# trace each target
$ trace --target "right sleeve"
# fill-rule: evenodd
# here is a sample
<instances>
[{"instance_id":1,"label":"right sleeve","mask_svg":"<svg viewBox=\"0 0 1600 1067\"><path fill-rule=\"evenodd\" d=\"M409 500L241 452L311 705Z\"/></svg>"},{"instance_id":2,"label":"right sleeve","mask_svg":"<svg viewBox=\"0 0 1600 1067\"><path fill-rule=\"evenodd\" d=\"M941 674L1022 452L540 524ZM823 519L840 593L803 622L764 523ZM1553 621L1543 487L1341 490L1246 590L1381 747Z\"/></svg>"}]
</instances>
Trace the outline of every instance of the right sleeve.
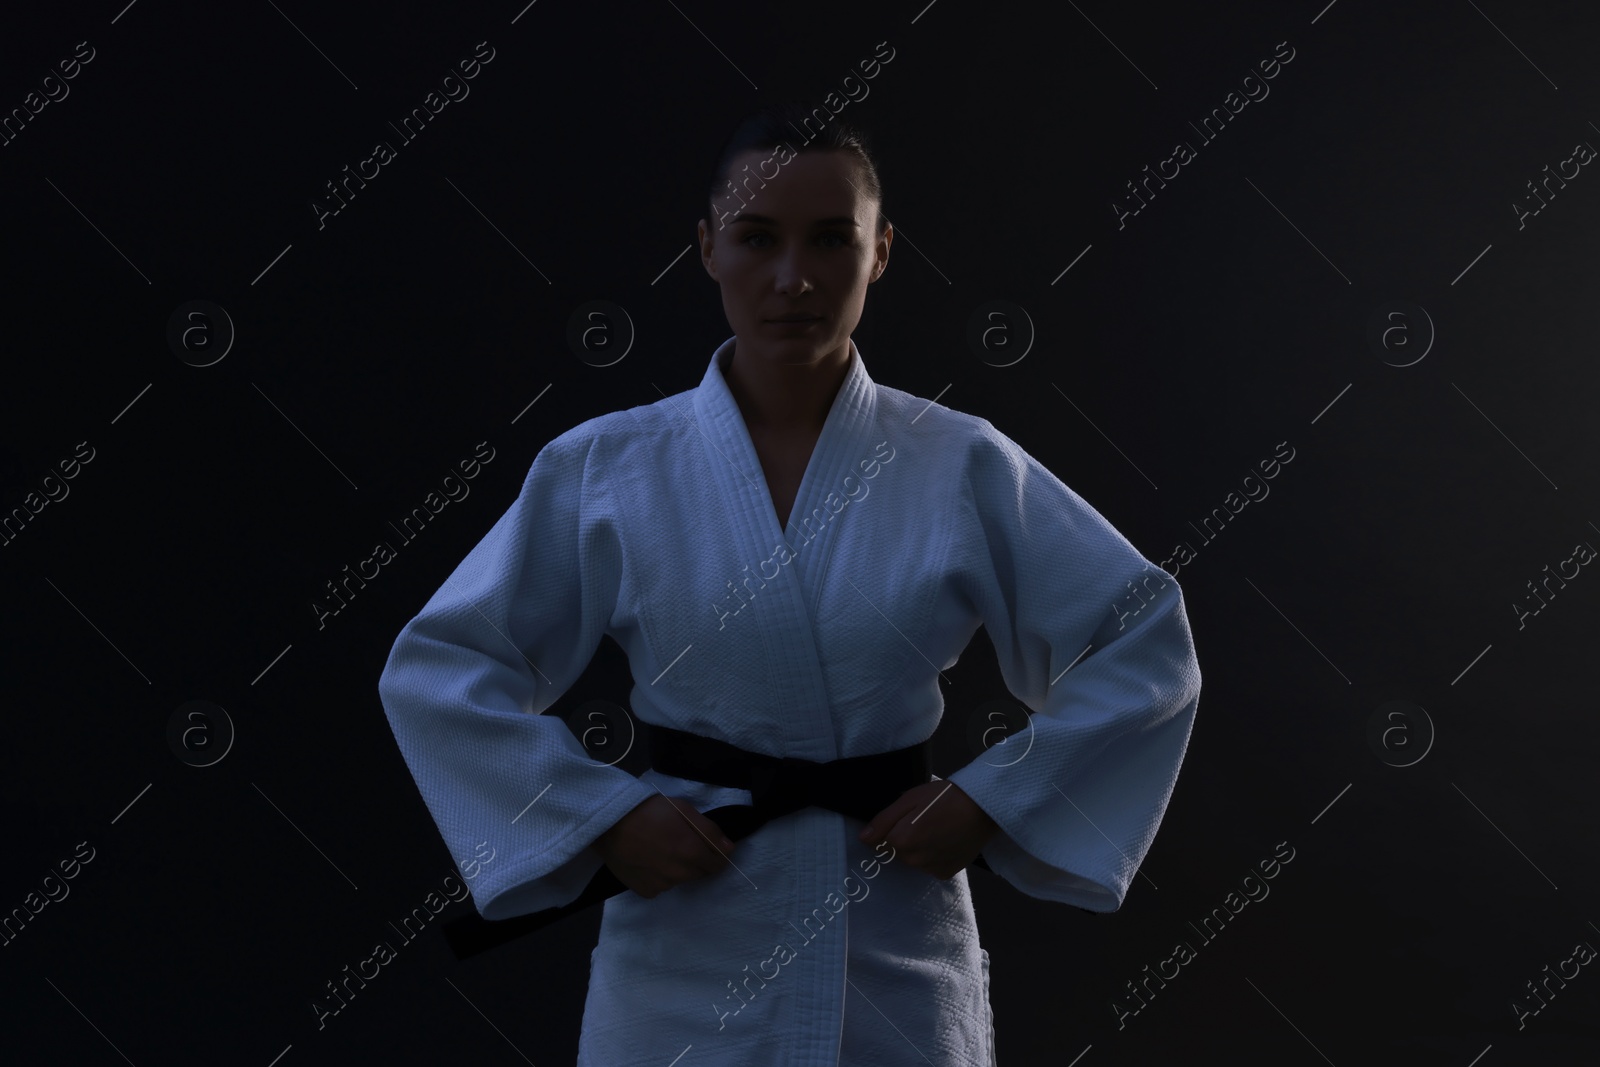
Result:
<instances>
[{"instance_id":1,"label":"right sleeve","mask_svg":"<svg viewBox=\"0 0 1600 1067\"><path fill-rule=\"evenodd\" d=\"M1182 591L1175 578L1146 559L1101 513L985 419L967 465L965 526L973 549L960 580L990 635L1006 688L1032 712L1019 757L981 755L949 775L1000 827L981 851L991 870L1030 896L1101 913L1117 912L1153 842L1175 788L1197 712L1202 680Z\"/></svg>"},{"instance_id":2,"label":"right sleeve","mask_svg":"<svg viewBox=\"0 0 1600 1067\"><path fill-rule=\"evenodd\" d=\"M591 759L560 717L541 714L561 697L589 665L617 603L622 561L614 525L593 508L605 485L585 483L591 439L565 434L540 450L515 501L399 634L379 681L379 694L399 749L456 864L482 867L471 884L475 907L484 919L504 919L572 902L604 863L591 845L597 837L657 790L626 771Z\"/></svg>"}]
</instances>

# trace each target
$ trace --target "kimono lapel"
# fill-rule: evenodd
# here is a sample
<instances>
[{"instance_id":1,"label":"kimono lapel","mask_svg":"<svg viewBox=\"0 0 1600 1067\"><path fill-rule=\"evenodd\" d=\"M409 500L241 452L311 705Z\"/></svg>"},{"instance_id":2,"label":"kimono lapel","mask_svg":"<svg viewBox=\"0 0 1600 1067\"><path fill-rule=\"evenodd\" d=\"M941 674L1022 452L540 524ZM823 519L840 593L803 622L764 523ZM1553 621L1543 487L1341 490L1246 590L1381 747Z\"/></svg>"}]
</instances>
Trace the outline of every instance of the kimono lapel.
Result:
<instances>
[{"instance_id":1,"label":"kimono lapel","mask_svg":"<svg viewBox=\"0 0 1600 1067\"><path fill-rule=\"evenodd\" d=\"M876 388L852 339L852 359L845 378L829 412L792 507L785 533L792 550L806 596L806 603L813 618L820 598L829 558L838 539L834 519L838 512L830 504L830 500L842 510L847 489L843 480L852 474L861 477L855 465L872 451L870 439L876 416Z\"/></svg>"},{"instance_id":2,"label":"kimono lapel","mask_svg":"<svg viewBox=\"0 0 1600 1067\"><path fill-rule=\"evenodd\" d=\"M741 610L744 633L703 634L706 644L759 637L769 677L764 685L767 752L825 763L852 753L841 752L813 618L832 547L840 535L826 502L869 451L876 409L875 388L852 341L850 366L831 406L797 492L787 532L780 529L762 468L741 412L723 376L723 361L732 357L734 338L719 346L692 401L710 481L719 494L727 542L746 559L762 560L759 595ZM780 889L769 884L763 891L737 889L752 927L789 939L778 920L806 939L793 917L815 915L846 875L846 848L838 830L838 814L806 807L781 819L786 829L767 829L769 848L782 840L790 880ZM784 1063L836 1064L844 1014L850 913L846 907L834 927L804 946L786 976Z\"/></svg>"},{"instance_id":3,"label":"kimono lapel","mask_svg":"<svg viewBox=\"0 0 1600 1067\"><path fill-rule=\"evenodd\" d=\"M840 758L812 619L836 534L827 503L829 494L843 495L842 481L868 452L876 405L875 387L852 339L850 366L831 406L797 491L787 531L780 530L767 482L743 416L722 372L736 341L731 337L716 350L693 400L693 410L702 432L705 458L728 501L728 519L737 543L755 559L766 558L783 545L778 572L762 586L761 603L749 625L760 626L769 660L777 673L772 682L783 754L821 762Z\"/></svg>"}]
</instances>

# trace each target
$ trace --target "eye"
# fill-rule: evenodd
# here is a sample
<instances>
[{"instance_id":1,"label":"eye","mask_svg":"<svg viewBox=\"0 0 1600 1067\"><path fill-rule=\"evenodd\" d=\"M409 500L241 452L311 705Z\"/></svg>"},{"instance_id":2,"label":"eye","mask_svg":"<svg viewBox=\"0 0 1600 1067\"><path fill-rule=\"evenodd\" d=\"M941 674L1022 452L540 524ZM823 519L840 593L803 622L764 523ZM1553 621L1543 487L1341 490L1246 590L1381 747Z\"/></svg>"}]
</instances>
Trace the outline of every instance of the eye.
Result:
<instances>
[{"instance_id":1,"label":"eye","mask_svg":"<svg viewBox=\"0 0 1600 1067\"><path fill-rule=\"evenodd\" d=\"M818 240L824 240L830 238L836 239L839 243L825 246L835 248L847 246L851 243L848 235L839 231L827 231L819 235ZM769 234L764 231L756 230L746 235L740 242L748 245L757 238L770 238Z\"/></svg>"}]
</instances>

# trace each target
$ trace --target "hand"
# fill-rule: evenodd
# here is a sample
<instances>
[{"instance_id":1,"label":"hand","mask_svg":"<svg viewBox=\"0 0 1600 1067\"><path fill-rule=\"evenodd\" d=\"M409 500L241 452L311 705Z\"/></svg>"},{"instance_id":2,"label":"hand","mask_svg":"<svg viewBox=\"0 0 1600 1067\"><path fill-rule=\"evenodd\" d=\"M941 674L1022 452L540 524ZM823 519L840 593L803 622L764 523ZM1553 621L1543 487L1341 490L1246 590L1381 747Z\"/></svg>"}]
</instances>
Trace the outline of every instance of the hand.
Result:
<instances>
[{"instance_id":1,"label":"hand","mask_svg":"<svg viewBox=\"0 0 1600 1067\"><path fill-rule=\"evenodd\" d=\"M688 800L657 794L636 806L593 842L606 864L626 887L648 899L682 882L718 873L731 862L727 855L736 847L717 824L704 816Z\"/></svg>"},{"instance_id":2,"label":"hand","mask_svg":"<svg viewBox=\"0 0 1600 1067\"><path fill-rule=\"evenodd\" d=\"M999 830L998 824L958 786L948 781L934 781L909 789L876 816L860 831L859 840L873 846L885 840L893 848L895 857L942 880L948 880L975 860L988 840Z\"/></svg>"}]
</instances>

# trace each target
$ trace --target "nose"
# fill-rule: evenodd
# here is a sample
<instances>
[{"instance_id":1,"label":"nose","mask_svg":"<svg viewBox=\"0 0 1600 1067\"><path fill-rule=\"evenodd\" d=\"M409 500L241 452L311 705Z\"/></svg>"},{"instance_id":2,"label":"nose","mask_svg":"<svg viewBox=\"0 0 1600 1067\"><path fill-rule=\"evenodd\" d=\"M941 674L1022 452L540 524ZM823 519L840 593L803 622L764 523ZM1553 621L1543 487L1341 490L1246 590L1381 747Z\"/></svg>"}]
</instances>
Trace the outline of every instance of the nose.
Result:
<instances>
[{"instance_id":1,"label":"nose","mask_svg":"<svg viewBox=\"0 0 1600 1067\"><path fill-rule=\"evenodd\" d=\"M809 279L809 268L802 250L797 248L791 248L780 257L776 267L775 286L777 292L785 296L794 296L802 294L814 288Z\"/></svg>"}]
</instances>

